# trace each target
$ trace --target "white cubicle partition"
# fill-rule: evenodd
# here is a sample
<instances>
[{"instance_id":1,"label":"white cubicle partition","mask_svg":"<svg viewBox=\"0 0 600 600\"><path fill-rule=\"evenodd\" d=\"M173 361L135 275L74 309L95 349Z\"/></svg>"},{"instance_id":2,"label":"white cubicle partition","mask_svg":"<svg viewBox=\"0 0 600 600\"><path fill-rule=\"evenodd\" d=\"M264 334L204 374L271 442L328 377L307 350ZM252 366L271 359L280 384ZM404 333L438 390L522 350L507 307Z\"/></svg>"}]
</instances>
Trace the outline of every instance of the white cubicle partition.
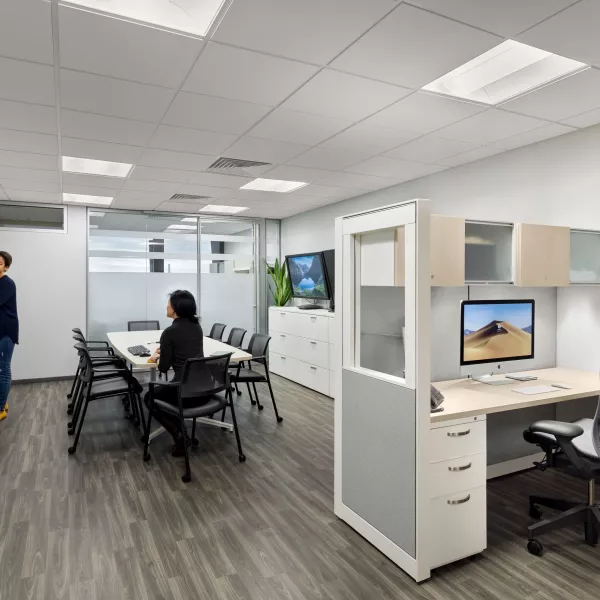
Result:
<instances>
[{"instance_id":1,"label":"white cubicle partition","mask_svg":"<svg viewBox=\"0 0 600 600\"><path fill-rule=\"evenodd\" d=\"M429 205L424 199L408 202L336 219L336 321L338 353L335 416L335 513L419 582L429 577L432 559L427 541L429 537L429 461L427 440L430 432L430 333ZM369 313L368 303L374 302L373 310L381 311L382 302L377 302L378 289L393 299L384 318L394 325L387 331L369 331L369 355L365 356L362 322ZM395 366L375 355L379 350L399 356ZM403 293L389 295L389 288L403 288ZM373 344L373 334L381 337L381 344Z\"/></svg>"}]
</instances>

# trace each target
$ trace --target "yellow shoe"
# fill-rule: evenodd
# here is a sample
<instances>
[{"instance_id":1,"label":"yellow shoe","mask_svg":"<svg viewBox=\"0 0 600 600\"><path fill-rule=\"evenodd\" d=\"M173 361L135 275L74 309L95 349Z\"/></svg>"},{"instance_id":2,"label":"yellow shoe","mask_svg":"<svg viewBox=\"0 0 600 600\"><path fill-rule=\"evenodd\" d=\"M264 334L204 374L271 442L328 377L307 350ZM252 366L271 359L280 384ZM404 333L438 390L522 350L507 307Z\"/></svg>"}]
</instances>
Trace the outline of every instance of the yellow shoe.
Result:
<instances>
[{"instance_id":1,"label":"yellow shoe","mask_svg":"<svg viewBox=\"0 0 600 600\"><path fill-rule=\"evenodd\" d=\"M1 421L7 418L7 411L5 410L1 411L0 412L0 421Z\"/></svg>"},{"instance_id":2,"label":"yellow shoe","mask_svg":"<svg viewBox=\"0 0 600 600\"><path fill-rule=\"evenodd\" d=\"M7 413L8 413L9 409L8 401L5 405L4 411Z\"/></svg>"}]
</instances>

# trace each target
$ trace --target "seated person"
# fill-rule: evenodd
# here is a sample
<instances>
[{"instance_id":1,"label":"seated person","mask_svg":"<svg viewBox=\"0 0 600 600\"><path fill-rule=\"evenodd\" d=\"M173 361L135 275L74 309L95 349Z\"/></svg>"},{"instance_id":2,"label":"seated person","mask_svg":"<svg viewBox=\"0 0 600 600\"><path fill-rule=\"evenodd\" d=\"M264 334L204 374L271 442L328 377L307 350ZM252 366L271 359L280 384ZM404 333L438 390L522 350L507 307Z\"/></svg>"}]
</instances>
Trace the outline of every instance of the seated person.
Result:
<instances>
[{"instance_id":1,"label":"seated person","mask_svg":"<svg viewBox=\"0 0 600 600\"><path fill-rule=\"evenodd\" d=\"M173 319L173 324L163 331L160 340L160 347L148 362L158 362L159 371L166 374L171 367L174 371L173 381L180 380L185 361L189 358L198 358L203 357L203 333L197 315L197 307L194 297L189 291L177 290L171 294L167 306L167 317ZM184 454L185 433L181 431L181 425L178 418L155 407L152 412L152 416L171 434L175 442L172 452L173 456L180 456ZM155 385L154 390L154 398L177 405L178 399L177 388ZM148 408L150 400L148 392L143 400Z\"/></svg>"}]
</instances>

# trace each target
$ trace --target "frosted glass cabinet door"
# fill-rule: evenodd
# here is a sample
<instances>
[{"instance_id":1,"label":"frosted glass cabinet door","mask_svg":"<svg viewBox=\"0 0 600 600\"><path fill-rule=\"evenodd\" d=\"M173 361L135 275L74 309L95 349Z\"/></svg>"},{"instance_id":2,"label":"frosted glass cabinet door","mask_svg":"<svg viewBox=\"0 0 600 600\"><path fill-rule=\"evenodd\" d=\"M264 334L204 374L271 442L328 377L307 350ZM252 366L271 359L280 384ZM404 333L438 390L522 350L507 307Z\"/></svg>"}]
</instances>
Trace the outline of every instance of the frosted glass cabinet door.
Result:
<instances>
[{"instance_id":1,"label":"frosted glass cabinet door","mask_svg":"<svg viewBox=\"0 0 600 600\"><path fill-rule=\"evenodd\" d=\"M467 282L509 282L513 281L512 268L513 225L470 222L465 222L465 278Z\"/></svg>"},{"instance_id":2,"label":"frosted glass cabinet door","mask_svg":"<svg viewBox=\"0 0 600 600\"><path fill-rule=\"evenodd\" d=\"M576 231L570 231L570 283L593 284L600 283L600 233L596 232Z\"/></svg>"}]
</instances>

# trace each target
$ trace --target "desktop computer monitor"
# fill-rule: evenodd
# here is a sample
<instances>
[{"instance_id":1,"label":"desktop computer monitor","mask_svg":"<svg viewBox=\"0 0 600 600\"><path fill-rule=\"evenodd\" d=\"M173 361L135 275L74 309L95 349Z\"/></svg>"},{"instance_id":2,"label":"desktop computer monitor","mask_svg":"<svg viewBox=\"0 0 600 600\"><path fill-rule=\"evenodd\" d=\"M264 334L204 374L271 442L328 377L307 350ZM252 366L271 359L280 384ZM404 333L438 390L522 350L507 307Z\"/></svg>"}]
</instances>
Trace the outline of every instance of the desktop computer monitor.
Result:
<instances>
[{"instance_id":1,"label":"desktop computer monitor","mask_svg":"<svg viewBox=\"0 0 600 600\"><path fill-rule=\"evenodd\" d=\"M492 372L501 373L509 369L512 362L534 359L535 319L535 300L470 300L463 301L461 307L460 362L463 373L473 376ZM526 369L530 365L522 364L521 368Z\"/></svg>"}]
</instances>

